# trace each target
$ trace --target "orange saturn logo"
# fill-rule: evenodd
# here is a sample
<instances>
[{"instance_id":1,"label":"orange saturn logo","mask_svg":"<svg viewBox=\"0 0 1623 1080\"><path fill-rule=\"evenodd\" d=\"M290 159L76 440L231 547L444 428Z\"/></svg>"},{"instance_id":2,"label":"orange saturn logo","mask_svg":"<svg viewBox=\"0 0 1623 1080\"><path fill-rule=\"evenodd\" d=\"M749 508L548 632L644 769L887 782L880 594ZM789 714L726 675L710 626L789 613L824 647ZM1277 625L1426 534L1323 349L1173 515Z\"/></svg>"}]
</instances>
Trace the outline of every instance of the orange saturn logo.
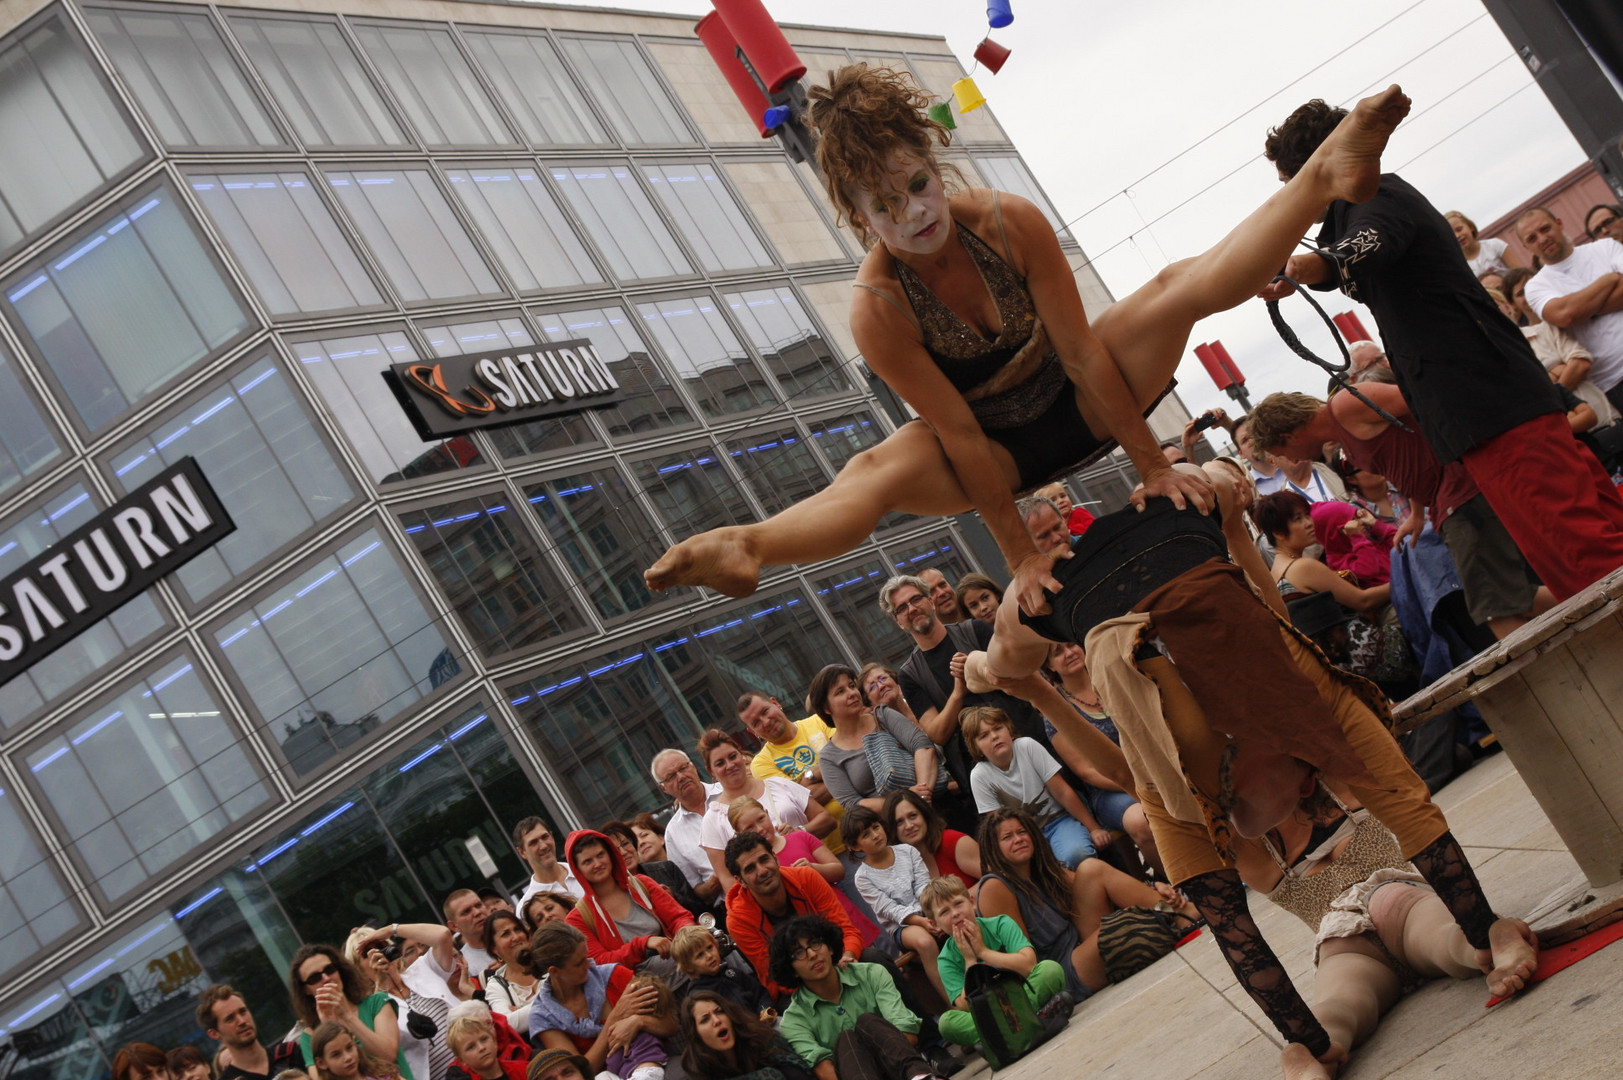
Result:
<instances>
[{"instance_id":1,"label":"orange saturn logo","mask_svg":"<svg viewBox=\"0 0 1623 1080\"><path fill-rule=\"evenodd\" d=\"M405 374L419 389L435 398L444 409L456 416L470 416L488 414L495 411L497 405L489 396L475 386L469 385L466 389L479 399L478 404L464 401L447 388L440 363L430 365L422 364L410 366Z\"/></svg>"}]
</instances>

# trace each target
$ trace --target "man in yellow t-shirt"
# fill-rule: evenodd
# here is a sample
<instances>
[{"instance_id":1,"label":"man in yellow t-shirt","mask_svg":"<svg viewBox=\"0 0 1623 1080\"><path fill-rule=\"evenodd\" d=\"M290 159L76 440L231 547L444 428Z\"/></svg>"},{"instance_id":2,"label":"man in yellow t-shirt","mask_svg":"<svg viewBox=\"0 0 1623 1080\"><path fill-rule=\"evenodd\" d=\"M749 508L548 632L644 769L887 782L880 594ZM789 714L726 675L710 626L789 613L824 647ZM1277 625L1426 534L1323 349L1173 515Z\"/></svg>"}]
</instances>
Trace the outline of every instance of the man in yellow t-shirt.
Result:
<instances>
[{"instance_id":1,"label":"man in yellow t-shirt","mask_svg":"<svg viewBox=\"0 0 1623 1080\"><path fill-rule=\"evenodd\" d=\"M833 854L841 854L844 849L839 836L838 821L843 815L843 807L829 796L817 765L818 753L833 735L833 729L820 716L815 714L797 722L790 721L777 699L758 691L751 691L740 697L736 712L741 723L762 742L763 746L751 761L752 774L762 779L778 776L786 777L807 788L813 800L828 809L836 825L828 835L821 838Z\"/></svg>"}]
</instances>

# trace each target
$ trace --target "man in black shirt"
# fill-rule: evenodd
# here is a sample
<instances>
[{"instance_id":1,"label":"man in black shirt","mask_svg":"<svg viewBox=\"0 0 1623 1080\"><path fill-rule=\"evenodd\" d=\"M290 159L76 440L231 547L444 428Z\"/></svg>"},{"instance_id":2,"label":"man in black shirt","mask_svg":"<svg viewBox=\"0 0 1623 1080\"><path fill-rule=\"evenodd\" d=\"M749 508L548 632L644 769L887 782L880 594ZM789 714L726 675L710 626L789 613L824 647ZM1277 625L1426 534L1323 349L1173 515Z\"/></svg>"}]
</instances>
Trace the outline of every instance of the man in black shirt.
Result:
<instances>
[{"instance_id":1,"label":"man in black shirt","mask_svg":"<svg viewBox=\"0 0 1623 1080\"><path fill-rule=\"evenodd\" d=\"M1290 258L1286 276L1318 290L1338 289L1370 307L1379 325L1392 370L1420 430L1442 463L1461 460L1537 574L1560 600L1572 595L1623 564L1623 500L1595 459L1571 436L1560 399L1520 330L1502 316L1470 270L1446 219L1415 189L1394 174L1382 174L1376 197L1364 203L1332 202L1317 240L1319 250ZM1267 137L1266 152L1284 180L1294 175L1346 114L1317 99L1301 107ZM1262 292L1265 300L1287 295L1291 287L1279 283Z\"/></svg>"},{"instance_id":2,"label":"man in black shirt","mask_svg":"<svg viewBox=\"0 0 1623 1080\"><path fill-rule=\"evenodd\" d=\"M293 1067L291 1047L286 1043L268 1050L258 1042L256 1026L251 1013L243 998L228 985L214 984L200 994L196 1012L197 1024L213 1039L222 1044L223 1066L219 1080L266 1080L282 1068Z\"/></svg>"}]
</instances>

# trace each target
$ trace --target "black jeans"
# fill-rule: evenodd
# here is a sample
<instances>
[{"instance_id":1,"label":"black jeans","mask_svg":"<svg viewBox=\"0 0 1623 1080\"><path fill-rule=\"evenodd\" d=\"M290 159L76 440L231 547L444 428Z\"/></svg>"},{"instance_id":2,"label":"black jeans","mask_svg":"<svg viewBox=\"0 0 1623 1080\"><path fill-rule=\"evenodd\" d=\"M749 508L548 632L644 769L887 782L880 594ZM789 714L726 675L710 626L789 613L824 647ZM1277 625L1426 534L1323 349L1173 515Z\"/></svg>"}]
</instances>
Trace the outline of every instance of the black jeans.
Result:
<instances>
[{"instance_id":1,"label":"black jeans","mask_svg":"<svg viewBox=\"0 0 1623 1080\"><path fill-rule=\"evenodd\" d=\"M932 1074L933 1070L903 1033L879 1015L869 1013L859 1017L854 1028L839 1035L833 1048L833 1059L838 1080L911 1080L915 1077Z\"/></svg>"}]
</instances>

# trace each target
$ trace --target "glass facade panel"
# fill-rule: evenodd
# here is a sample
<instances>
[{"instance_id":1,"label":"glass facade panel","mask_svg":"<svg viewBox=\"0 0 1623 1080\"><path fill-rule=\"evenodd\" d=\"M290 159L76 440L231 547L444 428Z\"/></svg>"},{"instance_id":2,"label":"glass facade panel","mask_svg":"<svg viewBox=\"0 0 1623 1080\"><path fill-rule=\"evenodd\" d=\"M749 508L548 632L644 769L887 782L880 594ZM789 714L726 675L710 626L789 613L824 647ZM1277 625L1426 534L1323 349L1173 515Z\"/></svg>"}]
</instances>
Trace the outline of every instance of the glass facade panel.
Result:
<instances>
[{"instance_id":1,"label":"glass facade panel","mask_svg":"<svg viewBox=\"0 0 1623 1080\"><path fill-rule=\"evenodd\" d=\"M790 165L784 161L728 162L725 167L728 178L762 226L770 241L787 265L844 260L848 255L797 180Z\"/></svg>"},{"instance_id":2,"label":"glass facade panel","mask_svg":"<svg viewBox=\"0 0 1623 1080\"><path fill-rule=\"evenodd\" d=\"M599 438L582 414L566 414L559 417L490 429L486 433L504 459L547 453L598 442ZM535 341L527 325L519 318L498 318L441 326L421 326L421 330L428 339L435 356L446 357L493 351L506 347L535 345Z\"/></svg>"},{"instance_id":3,"label":"glass facade panel","mask_svg":"<svg viewBox=\"0 0 1623 1080\"><path fill-rule=\"evenodd\" d=\"M610 434L617 439L693 422L691 411L668 379L661 365L651 357L649 347L638 334L633 322L619 306L536 315L545 337L552 342L583 338L591 340L599 356L624 391L624 400L618 405L592 411Z\"/></svg>"},{"instance_id":4,"label":"glass facade panel","mask_svg":"<svg viewBox=\"0 0 1623 1080\"><path fill-rule=\"evenodd\" d=\"M975 161L990 187L1022 196L1036 205L1056 231L1061 240L1073 240L1060 217L1039 187L1029 170L1019 158L1012 156L976 156Z\"/></svg>"},{"instance_id":5,"label":"glass facade panel","mask_svg":"<svg viewBox=\"0 0 1623 1080\"><path fill-rule=\"evenodd\" d=\"M831 346L837 355L847 362L859 360L859 351L849 329L852 288L851 280L800 283L800 291L807 299L816 315L829 334Z\"/></svg>"},{"instance_id":6,"label":"glass facade panel","mask_svg":"<svg viewBox=\"0 0 1623 1080\"><path fill-rule=\"evenodd\" d=\"M0 791L0 975L8 975L83 922L78 905L70 898L61 875L26 822L13 792Z\"/></svg>"},{"instance_id":7,"label":"glass facade panel","mask_svg":"<svg viewBox=\"0 0 1623 1080\"><path fill-rule=\"evenodd\" d=\"M204 682L193 661L183 656L165 661L109 699L84 711L84 718L35 746L24 757L34 783L62 826L71 850L111 903L140 887L151 877L271 799L235 726L223 717L222 706Z\"/></svg>"},{"instance_id":8,"label":"glass facade panel","mask_svg":"<svg viewBox=\"0 0 1623 1080\"><path fill-rule=\"evenodd\" d=\"M147 155L140 139L62 17L51 17L0 52L0 144L14 149L0 158L0 248L11 248Z\"/></svg>"},{"instance_id":9,"label":"glass facade panel","mask_svg":"<svg viewBox=\"0 0 1623 1080\"><path fill-rule=\"evenodd\" d=\"M706 726L732 727L732 705L745 689L759 689L787 703L802 701L813 676L824 665L844 661L844 655L798 589L752 600L746 607L703 620L673 640L656 644L654 651L658 661Z\"/></svg>"},{"instance_id":10,"label":"glass facade panel","mask_svg":"<svg viewBox=\"0 0 1623 1080\"><path fill-rule=\"evenodd\" d=\"M627 614L655 602L656 598L644 585L642 571L660 556L656 530L643 512L632 491L616 469L612 467L531 484L524 489L526 499L549 532L561 560L580 581L600 616L607 618Z\"/></svg>"},{"instance_id":11,"label":"glass facade panel","mask_svg":"<svg viewBox=\"0 0 1623 1080\"><path fill-rule=\"evenodd\" d=\"M464 34L472 52L530 142L537 146L608 143L609 139L566 70L552 42L542 34L505 33L469 30Z\"/></svg>"},{"instance_id":12,"label":"glass facade panel","mask_svg":"<svg viewBox=\"0 0 1623 1080\"><path fill-rule=\"evenodd\" d=\"M426 169L390 171L330 171L326 175L335 192L405 302L496 294L502 290Z\"/></svg>"},{"instance_id":13,"label":"glass facade panel","mask_svg":"<svg viewBox=\"0 0 1623 1080\"><path fill-rule=\"evenodd\" d=\"M735 464L746 477L752 490L770 514L778 513L823 488L829 480L812 449L792 424L778 428L759 430L727 441L726 448Z\"/></svg>"},{"instance_id":14,"label":"glass facade panel","mask_svg":"<svg viewBox=\"0 0 1623 1080\"><path fill-rule=\"evenodd\" d=\"M172 946L158 955L167 957L156 970L184 974L193 965L182 962L189 956L201 970L204 984L224 983L237 990L250 1005L262 1040L273 1044L295 1021L287 998L286 981L292 957L301 943L262 876L235 866L190 892L177 898L170 908L173 922L183 939L178 958ZM196 990L166 998L125 1022L136 1030L111 1043L115 1047L125 1040L150 1037L162 1029L167 1036L157 1044L172 1047L188 1041L199 1045L209 1055L217 1046L195 1022ZM119 957L127 942L121 942L103 956L86 961L86 971L95 971L95 961Z\"/></svg>"},{"instance_id":15,"label":"glass facade panel","mask_svg":"<svg viewBox=\"0 0 1623 1080\"><path fill-rule=\"evenodd\" d=\"M482 168L445 170L452 189L497 256L520 293L601 282L602 277L540 176L533 168Z\"/></svg>"},{"instance_id":16,"label":"glass facade panel","mask_svg":"<svg viewBox=\"0 0 1623 1080\"><path fill-rule=\"evenodd\" d=\"M877 661L889 664L904 657L913 646L912 640L878 604L878 590L890 575L883 562L869 560L841 568L812 580L817 595L857 654L860 662Z\"/></svg>"},{"instance_id":17,"label":"glass facade panel","mask_svg":"<svg viewBox=\"0 0 1623 1080\"><path fill-rule=\"evenodd\" d=\"M568 592L504 490L479 493L400 514L401 523L444 593L481 649L493 655L527 647L559 634L579 629L585 624Z\"/></svg>"},{"instance_id":18,"label":"glass facade panel","mask_svg":"<svg viewBox=\"0 0 1623 1080\"><path fill-rule=\"evenodd\" d=\"M478 838L497 865L499 878L508 891L517 891L529 875L507 833L507 827L538 802L532 790L507 823L496 818L491 803L472 782L460 756L475 732L495 734L486 708L478 706L463 712L447 726L375 771L361 787L394 843L405 853L410 866L436 908L455 888L482 886L487 882L467 849L468 840Z\"/></svg>"},{"instance_id":19,"label":"glass facade panel","mask_svg":"<svg viewBox=\"0 0 1623 1080\"><path fill-rule=\"evenodd\" d=\"M702 43L682 44L666 41L649 41L645 43L650 54L705 136L712 143L759 143L762 138L756 125L741 106L724 77Z\"/></svg>"},{"instance_id":20,"label":"glass facade panel","mask_svg":"<svg viewBox=\"0 0 1623 1080\"><path fill-rule=\"evenodd\" d=\"M932 568L939 569L949 581L955 584L963 575L976 569L968 560L965 553L951 536L944 531L923 540L901 547L885 547L894 573L916 575L923 569Z\"/></svg>"},{"instance_id":21,"label":"glass facade panel","mask_svg":"<svg viewBox=\"0 0 1623 1080\"><path fill-rule=\"evenodd\" d=\"M313 313L379 305L384 300L305 172L295 171L278 173L190 174L189 184L271 314Z\"/></svg>"},{"instance_id":22,"label":"glass facade panel","mask_svg":"<svg viewBox=\"0 0 1623 1080\"><path fill-rule=\"evenodd\" d=\"M13 729L34 718L76 686L105 671L129 652L170 625L154 596L143 593L0 687L0 725ZM0 527L0 579L9 576L96 516L103 506L81 483L75 483L28 506Z\"/></svg>"},{"instance_id":23,"label":"glass facade panel","mask_svg":"<svg viewBox=\"0 0 1623 1080\"><path fill-rule=\"evenodd\" d=\"M694 141L650 65L631 41L596 37L562 39L562 47L597 105L607 116L623 142L630 144L684 144Z\"/></svg>"},{"instance_id":24,"label":"glass facade panel","mask_svg":"<svg viewBox=\"0 0 1623 1080\"><path fill-rule=\"evenodd\" d=\"M15 277L5 288L9 304L86 427L95 432L247 329L250 317L216 267L168 186L136 196L110 218L81 232L50 256Z\"/></svg>"},{"instance_id":25,"label":"glass facade panel","mask_svg":"<svg viewBox=\"0 0 1623 1080\"><path fill-rule=\"evenodd\" d=\"M695 295L638 304L638 314L684 385L706 415L713 418L776 404L776 399L758 365L743 346L709 295Z\"/></svg>"},{"instance_id":26,"label":"glass facade panel","mask_svg":"<svg viewBox=\"0 0 1623 1080\"><path fill-rule=\"evenodd\" d=\"M175 147L266 147L282 145L284 141L206 14L187 14L171 11L136 11L121 9L87 9L89 24L166 144Z\"/></svg>"},{"instance_id":27,"label":"glass facade panel","mask_svg":"<svg viewBox=\"0 0 1623 1080\"><path fill-rule=\"evenodd\" d=\"M230 14L228 23L303 142L311 147L401 145L408 141L390 114L360 62L336 24L324 21Z\"/></svg>"},{"instance_id":28,"label":"glass facade panel","mask_svg":"<svg viewBox=\"0 0 1623 1080\"><path fill-rule=\"evenodd\" d=\"M753 520L753 514L741 486L727 469L720 454L708 443L700 443L636 461L633 466L637 480L652 500L675 538L679 540L713 528L746 524Z\"/></svg>"},{"instance_id":29,"label":"glass facade panel","mask_svg":"<svg viewBox=\"0 0 1623 1080\"><path fill-rule=\"evenodd\" d=\"M354 24L354 32L423 140L430 145L474 145L511 144L514 140L447 29L426 27L407 27Z\"/></svg>"},{"instance_id":30,"label":"glass facade panel","mask_svg":"<svg viewBox=\"0 0 1623 1080\"><path fill-rule=\"evenodd\" d=\"M211 632L213 640L248 694L251 703L298 773L310 771L461 672L461 668L440 626L411 585L383 538L372 529L343 543L290 580L269 589Z\"/></svg>"},{"instance_id":31,"label":"glass facade panel","mask_svg":"<svg viewBox=\"0 0 1623 1080\"><path fill-rule=\"evenodd\" d=\"M618 165L554 166L552 176L618 280L630 280L692 274L692 268L628 166Z\"/></svg>"},{"instance_id":32,"label":"glass facade panel","mask_svg":"<svg viewBox=\"0 0 1623 1080\"><path fill-rule=\"evenodd\" d=\"M8 491L30 475L54 460L61 454L61 445L53 425L48 421L25 384L12 358L4 349L0 349L0 494Z\"/></svg>"},{"instance_id":33,"label":"glass facade panel","mask_svg":"<svg viewBox=\"0 0 1623 1080\"><path fill-rule=\"evenodd\" d=\"M738 204L710 163L643 165L644 174L670 217L674 220L705 269L713 272L750 269L775 265L773 258L746 220Z\"/></svg>"},{"instance_id":34,"label":"glass facade panel","mask_svg":"<svg viewBox=\"0 0 1623 1080\"><path fill-rule=\"evenodd\" d=\"M384 485L483 464L482 452L472 437L464 435L426 443L417 433L380 375L389 365L422 359L403 333L386 330L380 333L299 343L289 346L374 483Z\"/></svg>"},{"instance_id":35,"label":"glass facade panel","mask_svg":"<svg viewBox=\"0 0 1623 1080\"><path fill-rule=\"evenodd\" d=\"M849 384L842 370L842 360L812 321L802 304L789 288L777 287L722 295L724 300L752 346L763 359L789 399L808 398L849 390Z\"/></svg>"},{"instance_id":36,"label":"glass facade panel","mask_svg":"<svg viewBox=\"0 0 1623 1080\"><path fill-rule=\"evenodd\" d=\"M176 572L174 578L195 604L242 577L283 546L352 502L357 494L298 400L278 357L257 359L227 381L199 394L175 416L112 455L111 467L121 490L133 490L184 457L195 457L238 529Z\"/></svg>"}]
</instances>

